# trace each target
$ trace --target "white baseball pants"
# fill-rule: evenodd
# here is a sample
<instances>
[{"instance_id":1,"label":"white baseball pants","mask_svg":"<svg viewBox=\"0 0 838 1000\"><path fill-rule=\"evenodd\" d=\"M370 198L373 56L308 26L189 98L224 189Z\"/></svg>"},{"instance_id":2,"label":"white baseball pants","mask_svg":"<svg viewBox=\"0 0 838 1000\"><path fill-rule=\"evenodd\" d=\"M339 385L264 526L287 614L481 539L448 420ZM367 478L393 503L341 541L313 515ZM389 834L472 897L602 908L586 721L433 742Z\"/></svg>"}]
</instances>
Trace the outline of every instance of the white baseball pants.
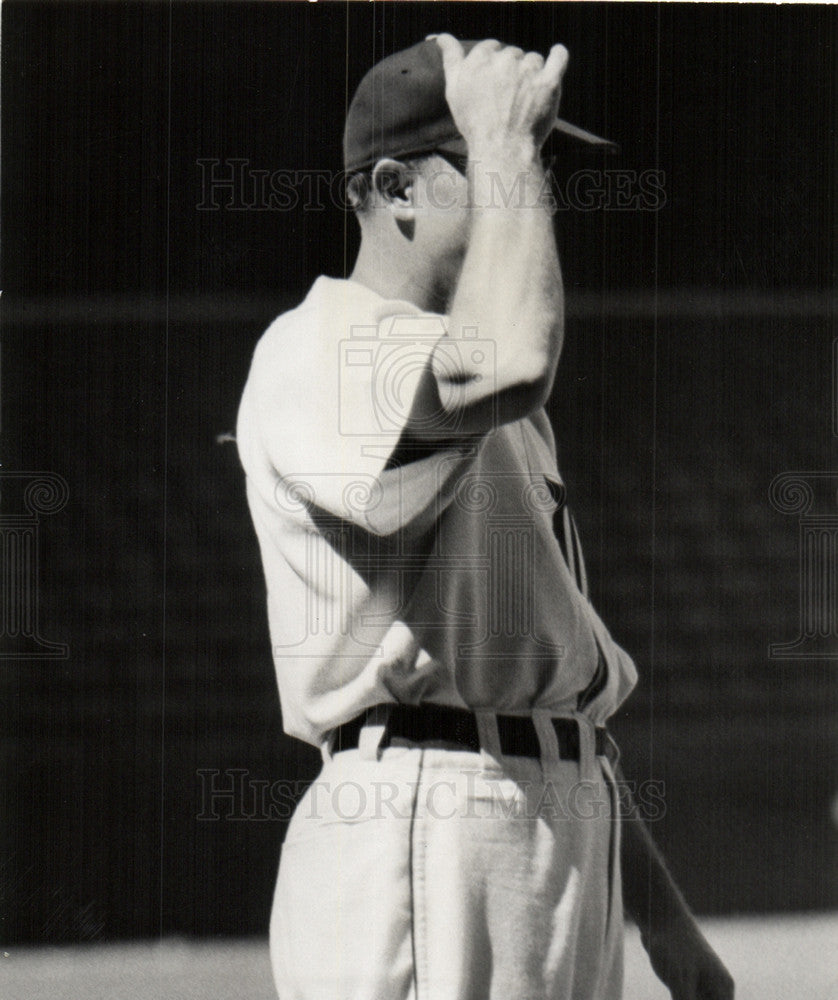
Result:
<instances>
[{"instance_id":1,"label":"white baseball pants","mask_svg":"<svg viewBox=\"0 0 838 1000\"><path fill-rule=\"evenodd\" d=\"M542 738L542 760L396 745L376 753L376 731L363 731L360 747L326 758L322 772L296 808L283 848L271 920L271 960L280 1000L617 1000L621 996L623 916L620 880L617 791L609 761L593 754L593 739L583 738L582 761L561 761L547 738Z\"/></svg>"}]
</instances>

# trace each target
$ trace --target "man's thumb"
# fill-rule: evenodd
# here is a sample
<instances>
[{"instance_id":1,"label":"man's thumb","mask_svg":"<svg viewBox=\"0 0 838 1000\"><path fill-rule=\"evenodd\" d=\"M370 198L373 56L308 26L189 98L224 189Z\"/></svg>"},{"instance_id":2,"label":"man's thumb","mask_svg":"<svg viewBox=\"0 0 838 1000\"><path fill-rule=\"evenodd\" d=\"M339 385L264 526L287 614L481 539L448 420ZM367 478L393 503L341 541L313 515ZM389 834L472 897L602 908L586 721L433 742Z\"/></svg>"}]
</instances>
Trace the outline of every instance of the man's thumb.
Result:
<instances>
[{"instance_id":1,"label":"man's thumb","mask_svg":"<svg viewBox=\"0 0 838 1000\"><path fill-rule=\"evenodd\" d=\"M443 64L446 70L464 59L464 50L460 42L453 35L446 33L437 35L429 35L426 40L435 40L441 49Z\"/></svg>"}]
</instances>

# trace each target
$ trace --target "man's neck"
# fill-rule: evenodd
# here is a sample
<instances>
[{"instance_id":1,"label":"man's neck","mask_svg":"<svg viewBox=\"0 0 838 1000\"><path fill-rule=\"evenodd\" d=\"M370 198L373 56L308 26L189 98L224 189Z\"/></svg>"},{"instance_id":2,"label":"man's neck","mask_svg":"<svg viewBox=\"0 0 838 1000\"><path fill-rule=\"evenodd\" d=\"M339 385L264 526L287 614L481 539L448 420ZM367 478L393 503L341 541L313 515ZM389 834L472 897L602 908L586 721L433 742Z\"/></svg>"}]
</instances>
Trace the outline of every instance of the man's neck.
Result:
<instances>
[{"instance_id":1,"label":"man's neck","mask_svg":"<svg viewBox=\"0 0 838 1000\"><path fill-rule=\"evenodd\" d=\"M381 247L375 247L362 241L357 260L350 276L352 280L369 288L384 298L410 302L423 311L444 312L447 304L447 296L434 280L430 267L417 267L413 261L407 261Z\"/></svg>"}]
</instances>

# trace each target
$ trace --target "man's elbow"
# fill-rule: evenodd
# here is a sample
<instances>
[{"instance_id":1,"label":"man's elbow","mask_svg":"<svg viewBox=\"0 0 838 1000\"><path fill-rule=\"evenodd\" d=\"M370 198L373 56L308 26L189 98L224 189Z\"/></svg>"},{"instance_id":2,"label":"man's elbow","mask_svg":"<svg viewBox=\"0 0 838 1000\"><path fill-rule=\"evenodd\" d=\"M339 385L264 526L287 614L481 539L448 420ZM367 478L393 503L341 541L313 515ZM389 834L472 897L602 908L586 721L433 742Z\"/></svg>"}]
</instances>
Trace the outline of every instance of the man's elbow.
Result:
<instances>
[{"instance_id":1,"label":"man's elbow","mask_svg":"<svg viewBox=\"0 0 838 1000\"><path fill-rule=\"evenodd\" d=\"M528 341L524 343L510 343L503 358L499 357L497 366L500 373L504 374L508 383L530 388L536 396L540 394L545 402L550 393L564 338L564 323L562 310L557 303L555 308L546 309L543 315L533 324Z\"/></svg>"},{"instance_id":2,"label":"man's elbow","mask_svg":"<svg viewBox=\"0 0 838 1000\"><path fill-rule=\"evenodd\" d=\"M484 434L501 425L525 418L545 405L552 389L552 373L549 369L539 368L532 371L522 370L511 376L508 372L503 380L498 379L490 385L477 383L459 385L456 392L449 394L443 404L443 413L437 427L437 435L441 427L453 439L474 434Z\"/></svg>"},{"instance_id":3,"label":"man's elbow","mask_svg":"<svg viewBox=\"0 0 838 1000\"><path fill-rule=\"evenodd\" d=\"M498 378L497 391L499 396L506 395L520 400L521 405L528 407L527 412L532 412L545 405L552 391L558 359L558 351L551 342L543 347L521 352L509 362Z\"/></svg>"},{"instance_id":4,"label":"man's elbow","mask_svg":"<svg viewBox=\"0 0 838 1000\"><path fill-rule=\"evenodd\" d=\"M531 353L525 357L519 358L507 378L507 385L503 387L516 390L536 401L536 405L543 405L550 393L555 372L555 363L549 352L545 350Z\"/></svg>"},{"instance_id":5,"label":"man's elbow","mask_svg":"<svg viewBox=\"0 0 838 1000\"><path fill-rule=\"evenodd\" d=\"M433 419L413 422L415 435L420 438L457 437L458 433L483 433L495 426L523 418L543 407L551 394L562 341L562 325L559 317L550 317L546 322L542 335L526 343L516 342L503 344L503 349L477 351L474 368L447 368L442 357L435 358L433 374L434 390L424 401L424 414L434 413Z\"/></svg>"},{"instance_id":6,"label":"man's elbow","mask_svg":"<svg viewBox=\"0 0 838 1000\"><path fill-rule=\"evenodd\" d=\"M537 411L546 405L551 393L553 384L553 371L549 368L539 368L538 370L523 377L504 394L511 401L514 411L519 412L521 417L527 416Z\"/></svg>"}]
</instances>

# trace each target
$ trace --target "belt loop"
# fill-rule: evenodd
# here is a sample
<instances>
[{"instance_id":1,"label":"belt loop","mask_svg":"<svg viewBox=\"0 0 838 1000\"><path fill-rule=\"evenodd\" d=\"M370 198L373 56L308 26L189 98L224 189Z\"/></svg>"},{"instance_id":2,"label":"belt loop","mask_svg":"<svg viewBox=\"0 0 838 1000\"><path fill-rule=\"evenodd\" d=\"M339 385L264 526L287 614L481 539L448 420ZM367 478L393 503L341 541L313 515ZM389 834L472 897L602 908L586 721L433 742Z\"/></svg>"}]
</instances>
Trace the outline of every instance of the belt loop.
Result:
<instances>
[{"instance_id":1,"label":"belt loop","mask_svg":"<svg viewBox=\"0 0 838 1000\"><path fill-rule=\"evenodd\" d=\"M381 752L380 746L386 729L386 725L389 715L389 706L380 704L367 710L364 724L360 731L358 741L359 756L364 761L380 760Z\"/></svg>"},{"instance_id":2,"label":"belt loop","mask_svg":"<svg viewBox=\"0 0 838 1000\"><path fill-rule=\"evenodd\" d=\"M540 761L543 771L557 767L560 761L560 755L557 735L552 723L552 716L548 710L538 709L532 709L532 722L538 738L541 751Z\"/></svg>"},{"instance_id":3,"label":"belt loop","mask_svg":"<svg viewBox=\"0 0 838 1000\"><path fill-rule=\"evenodd\" d=\"M616 741L609 731L606 728L605 735L606 745L605 754L615 774L620 760L621 753L620 748Z\"/></svg>"},{"instance_id":4,"label":"belt loop","mask_svg":"<svg viewBox=\"0 0 838 1000\"><path fill-rule=\"evenodd\" d=\"M474 709L473 713L475 717L480 745L481 755L486 755L496 762L500 762L503 757L496 717L496 713L490 710L480 709Z\"/></svg>"},{"instance_id":5,"label":"belt loop","mask_svg":"<svg viewBox=\"0 0 838 1000\"><path fill-rule=\"evenodd\" d=\"M574 712L573 716L579 727L580 769L580 778L593 780L597 772L595 768L596 760L595 726L587 716L579 712Z\"/></svg>"}]
</instances>

